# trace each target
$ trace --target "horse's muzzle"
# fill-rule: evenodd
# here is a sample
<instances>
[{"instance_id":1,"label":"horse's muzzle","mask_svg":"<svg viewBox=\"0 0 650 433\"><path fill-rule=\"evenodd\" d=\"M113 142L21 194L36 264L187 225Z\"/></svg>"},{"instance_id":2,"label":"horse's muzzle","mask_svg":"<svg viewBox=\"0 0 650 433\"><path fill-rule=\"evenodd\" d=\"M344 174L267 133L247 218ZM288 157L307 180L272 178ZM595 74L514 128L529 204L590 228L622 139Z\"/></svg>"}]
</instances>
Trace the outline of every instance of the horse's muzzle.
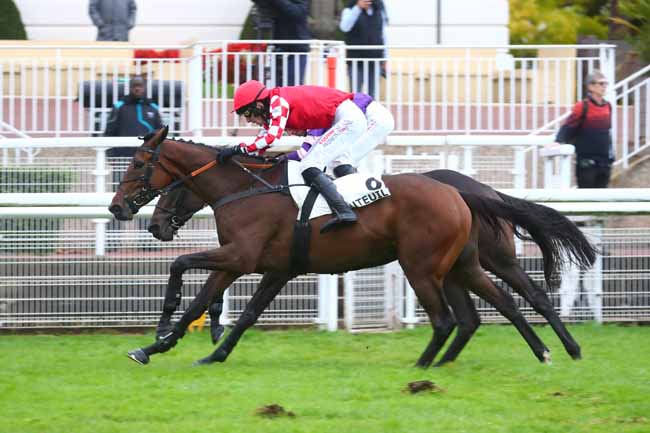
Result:
<instances>
[{"instance_id":1,"label":"horse's muzzle","mask_svg":"<svg viewBox=\"0 0 650 433\"><path fill-rule=\"evenodd\" d=\"M173 240L174 231L168 228L166 230L162 230L159 224L149 224L148 231L157 239L164 242Z\"/></svg>"},{"instance_id":2,"label":"horse's muzzle","mask_svg":"<svg viewBox=\"0 0 650 433\"><path fill-rule=\"evenodd\" d=\"M111 204L109 207L109 211L113 214L116 219L122 221L132 220L133 216L132 212L128 209L118 204Z\"/></svg>"}]
</instances>

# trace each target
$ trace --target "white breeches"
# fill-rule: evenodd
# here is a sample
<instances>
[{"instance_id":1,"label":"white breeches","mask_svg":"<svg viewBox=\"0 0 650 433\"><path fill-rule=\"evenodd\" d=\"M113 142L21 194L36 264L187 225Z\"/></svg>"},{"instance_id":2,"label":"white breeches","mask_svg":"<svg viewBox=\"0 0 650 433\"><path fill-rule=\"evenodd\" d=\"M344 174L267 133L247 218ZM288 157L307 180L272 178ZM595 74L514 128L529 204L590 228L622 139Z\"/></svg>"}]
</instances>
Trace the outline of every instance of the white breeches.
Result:
<instances>
[{"instance_id":1,"label":"white breeches","mask_svg":"<svg viewBox=\"0 0 650 433\"><path fill-rule=\"evenodd\" d=\"M353 161L352 165L357 167L360 161L379 145L384 143L388 135L393 131L395 124L392 113L380 103L374 101L366 108L367 129L350 149L351 157Z\"/></svg>"},{"instance_id":2,"label":"white breeches","mask_svg":"<svg viewBox=\"0 0 650 433\"><path fill-rule=\"evenodd\" d=\"M340 104L335 113L334 122L331 128L322 136L317 140L301 162L301 171L311 167L315 167L323 170L327 167L333 167L343 164L353 164L353 160L351 152L356 143L367 130L367 124L366 117L359 107L350 100L346 100Z\"/></svg>"}]
</instances>

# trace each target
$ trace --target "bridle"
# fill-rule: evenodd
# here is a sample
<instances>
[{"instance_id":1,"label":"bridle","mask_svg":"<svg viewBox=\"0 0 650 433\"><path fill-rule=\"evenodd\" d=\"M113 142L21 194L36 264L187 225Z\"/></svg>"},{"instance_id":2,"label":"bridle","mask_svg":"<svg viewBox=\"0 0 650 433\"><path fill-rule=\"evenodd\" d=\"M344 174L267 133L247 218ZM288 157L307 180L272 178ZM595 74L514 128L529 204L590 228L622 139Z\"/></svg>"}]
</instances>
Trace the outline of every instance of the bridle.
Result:
<instances>
[{"instance_id":1,"label":"bridle","mask_svg":"<svg viewBox=\"0 0 650 433\"><path fill-rule=\"evenodd\" d=\"M134 214L138 212L140 208L157 196L165 196L183 184L188 180L206 171L219 163L215 160L211 161L181 178L175 180L168 185L158 189L154 188L151 184L151 178L156 164L172 178L175 176L171 171L166 168L159 159L163 142L158 145L154 150L143 146L138 147L135 153L142 152L150 154L151 158L147 161L144 173L136 177L122 180L119 189L121 189L121 185L126 183L139 181L143 182L142 189L135 194L124 198L124 200ZM264 185L264 190L250 190L241 194L234 194L217 203L220 206L229 202L246 196L269 192L279 192L285 190L289 186L283 185L272 185L254 173L249 170L247 166L254 168L268 168L269 164L243 164L233 159L232 161L245 172ZM190 214L179 217L173 216L172 221L173 228L177 224L179 229L185 223L184 218ZM160 209L166 212L171 212L170 210L160 207Z\"/></svg>"},{"instance_id":2,"label":"bridle","mask_svg":"<svg viewBox=\"0 0 650 433\"><path fill-rule=\"evenodd\" d=\"M189 174L173 181L167 186L157 189L151 185L151 178L153 175L153 171L156 164L173 179L174 176L171 171L166 168L159 160L161 150L163 143L160 143L154 150L143 146L139 147L136 152L142 152L150 154L151 158L146 162L145 170L142 175L133 178L121 180L120 189L122 184L132 182L141 181L143 185L140 191L133 195L123 199L134 214L138 212L140 208L156 197L166 195L180 186L188 180L202 173L217 164L216 160L211 161L198 169L193 171Z\"/></svg>"}]
</instances>

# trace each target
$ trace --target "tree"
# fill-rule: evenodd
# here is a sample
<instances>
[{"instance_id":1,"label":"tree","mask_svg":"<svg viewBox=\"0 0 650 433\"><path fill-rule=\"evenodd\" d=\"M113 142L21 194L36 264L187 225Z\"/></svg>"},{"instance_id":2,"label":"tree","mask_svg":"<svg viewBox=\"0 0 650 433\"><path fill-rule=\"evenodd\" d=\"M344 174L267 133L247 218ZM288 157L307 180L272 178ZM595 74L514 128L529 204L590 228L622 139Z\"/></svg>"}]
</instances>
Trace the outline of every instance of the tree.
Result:
<instances>
[{"instance_id":1,"label":"tree","mask_svg":"<svg viewBox=\"0 0 650 433\"><path fill-rule=\"evenodd\" d=\"M620 0L618 5L621 12L625 18L619 17L613 17L612 20L627 29L628 33L627 37L645 61L650 61L650 0Z\"/></svg>"},{"instance_id":2,"label":"tree","mask_svg":"<svg viewBox=\"0 0 650 433\"><path fill-rule=\"evenodd\" d=\"M17 8L13 0L0 0L0 39L21 40L27 39L26 34L19 10Z\"/></svg>"},{"instance_id":3,"label":"tree","mask_svg":"<svg viewBox=\"0 0 650 433\"><path fill-rule=\"evenodd\" d=\"M607 4L607 0L577 0L573 1L559 0L510 0L510 41L514 44L576 44L579 35L593 35L599 38L606 39L607 33L606 16L602 15L603 8ZM587 12L594 14L589 16Z\"/></svg>"}]
</instances>

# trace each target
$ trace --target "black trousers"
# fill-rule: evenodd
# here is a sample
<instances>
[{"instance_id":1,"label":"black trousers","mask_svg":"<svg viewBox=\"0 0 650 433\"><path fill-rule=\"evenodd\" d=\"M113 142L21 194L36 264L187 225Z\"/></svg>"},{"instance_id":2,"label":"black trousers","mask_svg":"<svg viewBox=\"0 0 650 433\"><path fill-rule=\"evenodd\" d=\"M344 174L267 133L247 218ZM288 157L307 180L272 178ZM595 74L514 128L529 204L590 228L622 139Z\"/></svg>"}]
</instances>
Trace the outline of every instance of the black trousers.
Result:
<instances>
[{"instance_id":1,"label":"black trousers","mask_svg":"<svg viewBox=\"0 0 650 433\"><path fill-rule=\"evenodd\" d=\"M610 180L611 172L611 164L590 159L586 159L578 158L576 162L576 175L578 188L607 188Z\"/></svg>"}]
</instances>

